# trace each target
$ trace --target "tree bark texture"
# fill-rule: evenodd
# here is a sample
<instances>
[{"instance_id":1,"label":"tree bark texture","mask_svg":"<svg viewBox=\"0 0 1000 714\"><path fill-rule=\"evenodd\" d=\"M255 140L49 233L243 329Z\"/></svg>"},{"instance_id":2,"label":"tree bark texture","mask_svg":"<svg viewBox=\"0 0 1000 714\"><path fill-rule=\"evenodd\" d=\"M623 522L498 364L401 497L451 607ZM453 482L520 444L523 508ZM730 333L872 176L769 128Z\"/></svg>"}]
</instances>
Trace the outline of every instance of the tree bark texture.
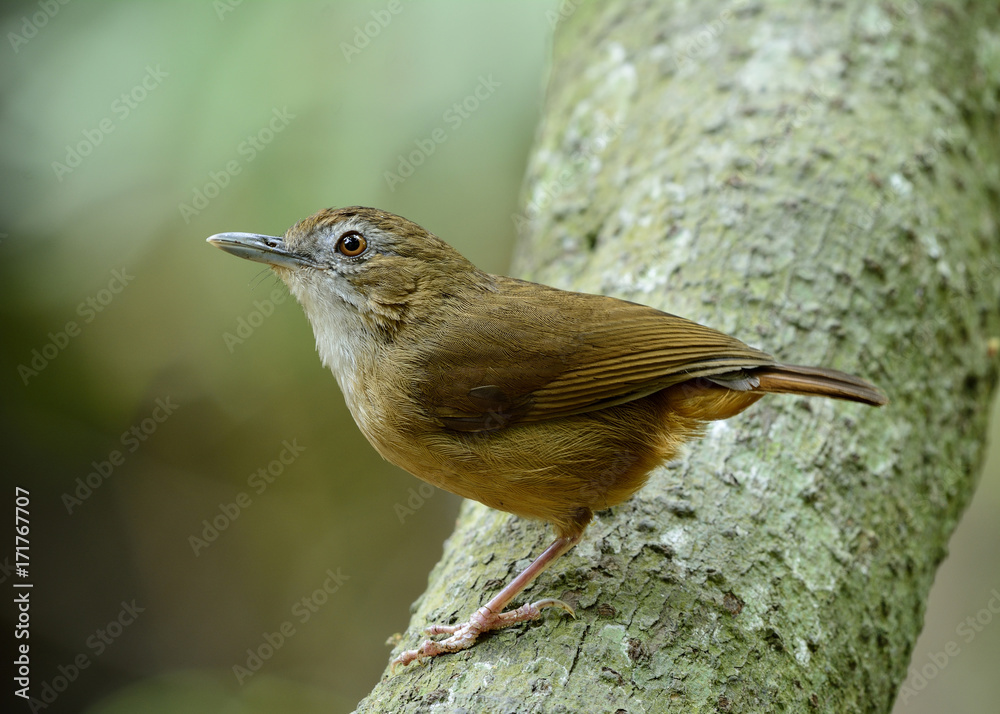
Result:
<instances>
[{"instance_id":1,"label":"tree bark texture","mask_svg":"<svg viewBox=\"0 0 1000 714\"><path fill-rule=\"evenodd\" d=\"M863 376L885 389L892 402L883 409L818 399L770 395L738 418L714 424L680 461L655 471L647 487L629 502L597 516L581 542L517 600L559 597L576 606L576 620L549 609L539 621L485 636L473 649L389 674L359 706L358 712L649 712L890 711L904 678L935 571L975 483L992 391L997 381L1000 182L1000 23L994 2L707 2L620 2L561 3L544 117L529 165L514 275L568 289L603 293L655 306L728 332L791 363L825 365ZM552 536L547 528L468 502L397 649L416 647L426 624L463 620L544 548Z\"/></svg>"}]
</instances>

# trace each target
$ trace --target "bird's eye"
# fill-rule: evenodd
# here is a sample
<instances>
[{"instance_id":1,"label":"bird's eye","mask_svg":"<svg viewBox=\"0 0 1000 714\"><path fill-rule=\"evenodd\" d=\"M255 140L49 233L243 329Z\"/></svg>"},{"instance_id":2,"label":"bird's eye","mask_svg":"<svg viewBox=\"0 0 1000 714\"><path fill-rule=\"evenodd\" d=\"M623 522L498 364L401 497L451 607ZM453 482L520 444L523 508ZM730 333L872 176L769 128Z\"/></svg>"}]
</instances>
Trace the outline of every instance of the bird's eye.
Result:
<instances>
[{"instance_id":1,"label":"bird's eye","mask_svg":"<svg viewBox=\"0 0 1000 714\"><path fill-rule=\"evenodd\" d=\"M354 257L363 253L367 248L367 242L363 235L356 231L348 231L341 236L336 245L336 251L348 257Z\"/></svg>"}]
</instances>

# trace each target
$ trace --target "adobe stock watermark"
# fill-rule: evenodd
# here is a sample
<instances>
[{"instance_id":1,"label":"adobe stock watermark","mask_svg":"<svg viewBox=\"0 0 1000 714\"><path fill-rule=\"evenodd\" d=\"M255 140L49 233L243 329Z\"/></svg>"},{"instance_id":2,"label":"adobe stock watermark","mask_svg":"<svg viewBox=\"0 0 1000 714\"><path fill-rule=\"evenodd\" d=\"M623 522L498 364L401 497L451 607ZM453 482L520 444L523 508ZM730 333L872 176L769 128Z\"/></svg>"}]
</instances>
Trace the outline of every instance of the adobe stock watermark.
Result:
<instances>
[{"instance_id":1,"label":"adobe stock watermark","mask_svg":"<svg viewBox=\"0 0 1000 714\"><path fill-rule=\"evenodd\" d=\"M625 127L599 111L596 117L597 130L583 141L580 146L570 157L566 165L554 178L543 181L531 187L527 205L522 213L511 214L511 219L517 232L521 234L530 223L535 218L557 198L574 185L591 161L600 156L610 144L622 135Z\"/></svg>"},{"instance_id":2,"label":"adobe stock watermark","mask_svg":"<svg viewBox=\"0 0 1000 714\"><path fill-rule=\"evenodd\" d=\"M59 664L56 669L57 673L48 680L43 681L36 696L31 695L29 684L30 680L30 663L26 662L23 666L29 669L21 676L21 666L15 657L16 676L15 681L18 686L15 690L16 695L26 700L31 712L35 713L47 709L80 677L83 671L88 668L123 635L126 629L134 623L146 608L137 605L136 600L122 601L119 613L85 640L86 650L79 653L67 664ZM22 687L21 677L25 680Z\"/></svg>"},{"instance_id":3,"label":"adobe stock watermark","mask_svg":"<svg viewBox=\"0 0 1000 714\"><path fill-rule=\"evenodd\" d=\"M983 608L973 615L965 618L955 629L955 634L962 641L950 640L940 650L928 653L926 662L911 663L908 676L899 693L900 700L904 705L926 688L927 684L935 678L948 667L952 660L961 654L963 644L968 645L988 626L992 623L994 616L1000 615L1000 591L994 589L989 593L992 597Z\"/></svg>"},{"instance_id":4,"label":"adobe stock watermark","mask_svg":"<svg viewBox=\"0 0 1000 714\"><path fill-rule=\"evenodd\" d=\"M275 288L271 293L269 298L262 301L254 300L254 309L245 316L237 318L235 330L231 332L223 332L222 339L231 355L237 346L242 344L253 335L257 328L261 326L266 318L272 315L275 310L275 306L284 303L288 295L282 288Z\"/></svg>"},{"instance_id":5,"label":"adobe stock watermark","mask_svg":"<svg viewBox=\"0 0 1000 714\"><path fill-rule=\"evenodd\" d=\"M746 182L750 176L758 172L778 146L789 139L792 133L811 120L818 108L833 98L833 94L825 88L810 87L806 100L783 112L775 120L771 131L766 139L762 141L755 155L743 158L739 171L725 179L729 186L738 186Z\"/></svg>"},{"instance_id":6,"label":"adobe stock watermark","mask_svg":"<svg viewBox=\"0 0 1000 714\"><path fill-rule=\"evenodd\" d=\"M551 30L553 30L562 22L570 17L578 8L582 0L561 0L557 7L546 11L545 16Z\"/></svg>"},{"instance_id":7,"label":"adobe stock watermark","mask_svg":"<svg viewBox=\"0 0 1000 714\"><path fill-rule=\"evenodd\" d=\"M122 433L119 440L124 450L116 449L111 450L105 459L91 462L91 470L85 476L76 478L71 492L65 492L60 496L69 516L94 494L114 472L116 468L120 468L125 462L127 454L135 453L179 407L169 396L164 398L157 398L149 416L141 420Z\"/></svg>"},{"instance_id":8,"label":"adobe stock watermark","mask_svg":"<svg viewBox=\"0 0 1000 714\"><path fill-rule=\"evenodd\" d=\"M460 100L453 103L442 115L442 121L445 126L439 126L432 130L426 138L421 138L414 141L415 148L406 155L398 154L396 172L384 171L384 177L388 187L393 193L397 186L413 175L415 169L423 164L449 136L460 128L486 101L490 99L501 84L490 74L486 76L480 75L479 81L474 90Z\"/></svg>"},{"instance_id":9,"label":"adobe stock watermark","mask_svg":"<svg viewBox=\"0 0 1000 714\"><path fill-rule=\"evenodd\" d=\"M890 175L891 194L881 193L866 207L858 209L855 213L855 219L848 219L852 225L861 230L868 231L873 227L877 218L886 208L903 195L912 192L912 188L904 177L916 173L918 168L930 168L938 161L942 153L954 145L956 139L954 130L944 127L933 130L930 143L923 146L909 159Z\"/></svg>"},{"instance_id":10,"label":"adobe stock watermark","mask_svg":"<svg viewBox=\"0 0 1000 714\"><path fill-rule=\"evenodd\" d=\"M241 491L234 496L232 501L219 504L217 514L208 519L203 519L200 535L192 535L187 538L196 558L217 540L222 532L226 531L254 501L249 492ZM284 439L281 443L283 447L276 457L265 466L258 469L245 480L256 496L262 495L275 480L284 473L285 468L293 463L306 448L297 444L297 438L290 442Z\"/></svg>"},{"instance_id":11,"label":"adobe stock watermark","mask_svg":"<svg viewBox=\"0 0 1000 714\"><path fill-rule=\"evenodd\" d=\"M921 3L916 0L908 0L905 2L900 2L896 0L891 0L879 4L878 6L884 15L877 23L876 31L880 32L883 36L888 34L894 30L899 28L904 19L908 19L917 12Z\"/></svg>"},{"instance_id":12,"label":"adobe stock watermark","mask_svg":"<svg viewBox=\"0 0 1000 714\"><path fill-rule=\"evenodd\" d=\"M725 31L736 12L749 5L749 0L736 0L732 6L722 11L716 18L700 27L694 32L673 44L673 49L671 55L677 70L704 55L708 48L714 46Z\"/></svg>"},{"instance_id":13,"label":"adobe stock watermark","mask_svg":"<svg viewBox=\"0 0 1000 714\"><path fill-rule=\"evenodd\" d=\"M401 13L404 8L399 0L389 0L384 9L370 11L372 19L363 25L354 25L352 42L340 42L340 48L346 61L351 64L353 56L361 53L392 21L395 16Z\"/></svg>"},{"instance_id":14,"label":"adobe stock watermark","mask_svg":"<svg viewBox=\"0 0 1000 714\"><path fill-rule=\"evenodd\" d=\"M212 7L215 11L219 21L224 21L227 14L234 12L236 8L242 5L243 0L213 0Z\"/></svg>"},{"instance_id":15,"label":"adobe stock watermark","mask_svg":"<svg viewBox=\"0 0 1000 714\"><path fill-rule=\"evenodd\" d=\"M66 144L64 162L52 161L52 168L58 181L62 182L64 178L82 165L84 159L92 155L95 149L103 143L105 139L143 103L154 90L158 88L169 74L158 65L146 65L146 73L139 82L110 103L110 115L99 120L94 128L84 128L81 132L83 138L74 145Z\"/></svg>"},{"instance_id":16,"label":"adobe stock watermark","mask_svg":"<svg viewBox=\"0 0 1000 714\"><path fill-rule=\"evenodd\" d=\"M20 32L8 32L7 36L15 54L19 52L22 46L38 35L39 31L47 25L49 21L59 13L62 6L67 5L71 0L40 0L36 3L39 9L30 16L24 15L21 19Z\"/></svg>"},{"instance_id":17,"label":"adobe stock watermark","mask_svg":"<svg viewBox=\"0 0 1000 714\"><path fill-rule=\"evenodd\" d=\"M23 384L27 386L31 379L37 376L69 346L71 339L79 336L82 332L83 326L92 323L124 289L135 278L124 268L111 270L111 277L106 286L93 295L88 297L77 305L76 313L82 321L70 320L58 332L48 332L48 341L42 347L33 349L27 362L18 364L17 370Z\"/></svg>"},{"instance_id":18,"label":"adobe stock watermark","mask_svg":"<svg viewBox=\"0 0 1000 714\"><path fill-rule=\"evenodd\" d=\"M927 344L938 343L941 334L949 332L954 326L954 315L963 313L973 297L985 291L989 300L994 300L996 282L1000 272L1000 259L993 257L985 257L979 262L978 269L969 267L962 280L954 282L939 309L923 311L921 320L905 343L891 354L892 361L886 366L890 374L895 363L909 364L915 355L924 354Z\"/></svg>"},{"instance_id":19,"label":"adobe stock watermark","mask_svg":"<svg viewBox=\"0 0 1000 714\"><path fill-rule=\"evenodd\" d=\"M246 658L243 664L234 664L232 669L238 684L242 685L261 669L297 632L296 623L303 626L328 603L330 599L350 577L342 573L339 567L335 570L327 569L325 573L326 577L321 586L308 595L297 600L291 607L291 619L285 620L272 632L262 633L260 644L246 650Z\"/></svg>"},{"instance_id":20,"label":"adobe stock watermark","mask_svg":"<svg viewBox=\"0 0 1000 714\"><path fill-rule=\"evenodd\" d=\"M190 203L182 202L178 204L179 213L187 225L207 207L211 200L219 196L235 176L241 173L244 167L254 161L257 157L297 116L289 111L287 107L275 108L271 112L272 116L263 127L254 134L246 136L236 147L237 157L226 162L220 170L213 170L208 173L208 181L200 187L193 187L191 191L192 197Z\"/></svg>"},{"instance_id":21,"label":"adobe stock watermark","mask_svg":"<svg viewBox=\"0 0 1000 714\"><path fill-rule=\"evenodd\" d=\"M421 482L417 488L411 487L407 490L408 495L405 502L397 502L394 506L394 511L401 524L404 524L408 518L416 513L438 490L433 486L425 482Z\"/></svg>"}]
</instances>

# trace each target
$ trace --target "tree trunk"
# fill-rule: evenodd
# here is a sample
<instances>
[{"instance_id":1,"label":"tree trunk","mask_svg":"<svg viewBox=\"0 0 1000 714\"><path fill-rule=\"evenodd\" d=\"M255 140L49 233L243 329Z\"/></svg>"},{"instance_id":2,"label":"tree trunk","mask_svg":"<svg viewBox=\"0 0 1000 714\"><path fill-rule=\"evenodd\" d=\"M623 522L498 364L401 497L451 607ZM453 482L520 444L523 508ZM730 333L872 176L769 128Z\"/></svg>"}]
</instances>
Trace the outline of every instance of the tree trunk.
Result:
<instances>
[{"instance_id":1,"label":"tree trunk","mask_svg":"<svg viewBox=\"0 0 1000 714\"><path fill-rule=\"evenodd\" d=\"M359 705L358 712L460 711L479 712L638 712L889 711L904 679L934 573L974 485L997 368L1000 283L998 105L1000 26L995 2L583 2L564 1L560 9L545 115L529 167L514 275L552 285L643 302L723 330L790 363L825 365L858 374L883 387L892 402L882 410L827 400L771 395L737 418L715 424L681 461L655 471L647 487L628 503L597 515L581 542L516 601L557 596L576 606L576 620L549 609L540 620L483 637L472 650L396 670ZM552 536L547 528L468 502L397 649L416 647L426 624L464 620L545 547Z\"/></svg>"}]
</instances>

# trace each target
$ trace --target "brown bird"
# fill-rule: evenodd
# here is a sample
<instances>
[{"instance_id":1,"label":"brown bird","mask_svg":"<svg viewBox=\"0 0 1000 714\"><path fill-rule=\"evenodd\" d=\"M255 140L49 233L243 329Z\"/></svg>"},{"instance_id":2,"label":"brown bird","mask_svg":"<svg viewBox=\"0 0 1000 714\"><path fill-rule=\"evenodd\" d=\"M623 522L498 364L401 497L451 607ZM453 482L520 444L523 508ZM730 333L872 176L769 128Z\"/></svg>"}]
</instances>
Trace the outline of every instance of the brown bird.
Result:
<instances>
[{"instance_id":1,"label":"brown bird","mask_svg":"<svg viewBox=\"0 0 1000 714\"><path fill-rule=\"evenodd\" d=\"M282 238L234 232L211 236L208 241L232 254L270 265L302 305L312 325L320 358L334 372L359 429L384 458L431 484L499 510L552 523L556 541L464 624L428 627L428 635L450 635L401 654L392 666L471 647L481 633L536 618L544 607L572 608L559 600L545 599L505 612L507 605L541 572L579 541L594 512L623 502L645 484L653 467L674 458L685 441L702 434L706 422L733 417L770 392L844 399L879 406L888 399L871 383L834 369L788 365L719 331L649 307L605 296L577 293L483 272L440 239L411 221L374 208L326 209L293 225Z\"/></svg>"}]
</instances>

